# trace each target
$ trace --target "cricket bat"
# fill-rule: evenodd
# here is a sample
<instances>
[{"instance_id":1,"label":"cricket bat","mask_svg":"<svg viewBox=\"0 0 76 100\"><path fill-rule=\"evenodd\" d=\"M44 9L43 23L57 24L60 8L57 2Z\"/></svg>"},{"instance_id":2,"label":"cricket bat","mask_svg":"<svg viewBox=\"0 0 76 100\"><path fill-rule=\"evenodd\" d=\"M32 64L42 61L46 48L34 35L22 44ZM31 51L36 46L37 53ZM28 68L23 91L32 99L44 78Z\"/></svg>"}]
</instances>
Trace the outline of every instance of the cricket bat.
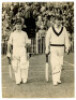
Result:
<instances>
[{"instance_id":1,"label":"cricket bat","mask_svg":"<svg viewBox=\"0 0 76 100\"><path fill-rule=\"evenodd\" d=\"M45 72L45 78L48 83L48 53L46 56L46 61Z\"/></svg>"},{"instance_id":2,"label":"cricket bat","mask_svg":"<svg viewBox=\"0 0 76 100\"><path fill-rule=\"evenodd\" d=\"M12 69L11 62L11 58L7 57L8 58L8 62L9 66L8 64L9 68L9 75L12 80Z\"/></svg>"},{"instance_id":3,"label":"cricket bat","mask_svg":"<svg viewBox=\"0 0 76 100\"><path fill-rule=\"evenodd\" d=\"M31 57L31 50L30 52L31 49L29 45L27 48L27 65L29 68L29 60Z\"/></svg>"}]
</instances>

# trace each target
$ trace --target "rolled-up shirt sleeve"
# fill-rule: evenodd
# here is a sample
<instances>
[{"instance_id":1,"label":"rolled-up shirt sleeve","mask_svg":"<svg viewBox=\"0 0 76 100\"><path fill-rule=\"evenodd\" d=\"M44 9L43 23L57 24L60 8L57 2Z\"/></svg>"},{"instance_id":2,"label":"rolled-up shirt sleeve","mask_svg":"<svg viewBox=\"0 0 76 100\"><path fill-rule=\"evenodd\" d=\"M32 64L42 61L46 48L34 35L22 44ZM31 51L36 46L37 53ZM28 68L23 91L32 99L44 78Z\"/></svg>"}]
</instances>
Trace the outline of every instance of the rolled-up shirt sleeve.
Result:
<instances>
[{"instance_id":1,"label":"rolled-up shirt sleeve","mask_svg":"<svg viewBox=\"0 0 76 100\"><path fill-rule=\"evenodd\" d=\"M8 44L14 45L13 44L13 34L12 32L9 38Z\"/></svg>"},{"instance_id":2,"label":"rolled-up shirt sleeve","mask_svg":"<svg viewBox=\"0 0 76 100\"><path fill-rule=\"evenodd\" d=\"M28 44L28 36L26 32L25 35L26 44Z\"/></svg>"}]
</instances>

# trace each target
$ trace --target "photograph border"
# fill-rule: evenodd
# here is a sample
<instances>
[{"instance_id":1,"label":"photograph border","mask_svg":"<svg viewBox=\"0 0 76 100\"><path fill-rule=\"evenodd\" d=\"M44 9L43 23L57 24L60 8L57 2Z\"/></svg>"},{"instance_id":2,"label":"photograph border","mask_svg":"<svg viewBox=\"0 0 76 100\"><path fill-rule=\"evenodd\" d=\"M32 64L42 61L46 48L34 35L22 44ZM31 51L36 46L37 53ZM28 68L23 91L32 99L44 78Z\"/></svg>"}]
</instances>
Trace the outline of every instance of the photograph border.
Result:
<instances>
[{"instance_id":1,"label":"photograph border","mask_svg":"<svg viewBox=\"0 0 76 100\"><path fill-rule=\"evenodd\" d=\"M76 0L60 0L62 1L56 0L27 0L29 1L25 0L1 0L0 3L0 35L1 35L2 32L1 28L2 30L2 15L1 17L2 13L2 2L74 2L74 78L75 82L74 80L75 84L74 83L75 87L74 85L75 89L75 92L74 90L75 96L75 98L24 98L27 100L36 99L34 100L40 99L49 100L49 99L53 100L51 99L56 100L60 100L58 99L62 100L66 99L67 100L75 100L76 98L76 84L75 86L76 82L76 67L75 69L76 65ZM0 73L1 71L0 78L0 100L12 100L10 99L15 100L21 99L19 100L25 99L23 98L2 98L2 74L1 70L2 72L1 65L2 67L1 62L1 44L0 46ZM0 44L1 43L2 37L0 36Z\"/></svg>"}]
</instances>

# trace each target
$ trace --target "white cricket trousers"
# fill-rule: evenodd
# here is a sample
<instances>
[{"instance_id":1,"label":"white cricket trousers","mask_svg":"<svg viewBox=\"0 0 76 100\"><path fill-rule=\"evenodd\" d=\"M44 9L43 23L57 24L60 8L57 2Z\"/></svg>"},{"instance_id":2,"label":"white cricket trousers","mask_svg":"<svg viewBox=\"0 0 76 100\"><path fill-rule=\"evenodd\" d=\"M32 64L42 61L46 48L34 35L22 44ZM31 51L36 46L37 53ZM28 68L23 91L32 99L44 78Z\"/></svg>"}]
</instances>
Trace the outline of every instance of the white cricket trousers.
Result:
<instances>
[{"instance_id":1,"label":"white cricket trousers","mask_svg":"<svg viewBox=\"0 0 76 100\"><path fill-rule=\"evenodd\" d=\"M17 46L15 50L14 48L13 57L12 64L14 71L16 83L17 84L21 82L26 83L28 78L28 74L29 64L29 59L28 61L27 56L26 49L21 47L22 48L17 48Z\"/></svg>"},{"instance_id":2,"label":"white cricket trousers","mask_svg":"<svg viewBox=\"0 0 76 100\"><path fill-rule=\"evenodd\" d=\"M61 71L63 63L64 47L65 46L58 47L60 46L56 47L58 46L50 46L50 60L52 71L52 78L53 84L59 82L60 80L61 75Z\"/></svg>"},{"instance_id":3,"label":"white cricket trousers","mask_svg":"<svg viewBox=\"0 0 76 100\"><path fill-rule=\"evenodd\" d=\"M15 77L16 83L17 84L21 82L26 83L28 78L28 69L21 69L19 67L15 73Z\"/></svg>"}]
</instances>

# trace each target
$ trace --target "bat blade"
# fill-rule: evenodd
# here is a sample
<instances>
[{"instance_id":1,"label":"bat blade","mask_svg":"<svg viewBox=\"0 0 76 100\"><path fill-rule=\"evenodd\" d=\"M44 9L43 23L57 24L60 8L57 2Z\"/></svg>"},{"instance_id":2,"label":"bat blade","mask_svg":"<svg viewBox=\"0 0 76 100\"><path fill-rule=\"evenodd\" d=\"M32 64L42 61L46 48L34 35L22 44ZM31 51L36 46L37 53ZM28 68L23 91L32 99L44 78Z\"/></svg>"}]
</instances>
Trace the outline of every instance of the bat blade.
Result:
<instances>
[{"instance_id":1,"label":"bat blade","mask_svg":"<svg viewBox=\"0 0 76 100\"><path fill-rule=\"evenodd\" d=\"M47 83L48 81L48 63L46 63L46 65L45 69L46 67L45 72L45 76Z\"/></svg>"},{"instance_id":2,"label":"bat blade","mask_svg":"<svg viewBox=\"0 0 76 100\"><path fill-rule=\"evenodd\" d=\"M46 61L45 72L45 78L48 83L48 53L46 56Z\"/></svg>"},{"instance_id":3,"label":"bat blade","mask_svg":"<svg viewBox=\"0 0 76 100\"><path fill-rule=\"evenodd\" d=\"M9 66L9 76L12 80L12 68L10 67L12 67L10 63Z\"/></svg>"}]
</instances>

